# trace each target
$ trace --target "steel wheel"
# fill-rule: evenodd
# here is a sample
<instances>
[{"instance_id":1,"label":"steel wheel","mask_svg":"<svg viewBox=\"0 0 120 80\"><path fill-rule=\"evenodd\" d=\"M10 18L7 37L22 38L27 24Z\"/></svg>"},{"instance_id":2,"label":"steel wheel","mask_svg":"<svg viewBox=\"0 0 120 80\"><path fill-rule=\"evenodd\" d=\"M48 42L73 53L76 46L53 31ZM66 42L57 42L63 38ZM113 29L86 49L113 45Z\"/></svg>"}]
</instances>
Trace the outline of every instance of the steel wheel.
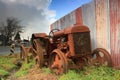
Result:
<instances>
[{"instance_id":1,"label":"steel wheel","mask_svg":"<svg viewBox=\"0 0 120 80\"><path fill-rule=\"evenodd\" d=\"M68 69L67 68L67 64L68 66L67 62L66 57L65 59L64 53L57 49L55 50L51 53L49 63L49 69L50 67L51 71L57 73L55 74L59 74L66 73Z\"/></svg>"},{"instance_id":2,"label":"steel wheel","mask_svg":"<svg viewBox=\"0 0 120 80\"><path fill-rule=\"evenodd\" d=\"M20 53L20 58L24 60L28 63L29 63L27 52L27 50L22 44L20 47L21 52Z\"/></svg>"},{"instance_id":3,"label":"steel wheel","mask_svg":"<svg viewBox=\"0 0 120 80\"><path fill-rule=\"evenodd\" d=\"M99 48L98 48L94 50L92 54L92 62L94 65L98 65L99 67L99 65L112 66L111 55L110 57L109 51L108 53L105 49Z\"/></svg>"},{"instance_id":4,"label":"steel wheel","mask_svg":"<svg viewBox=\"0 0 120 80\"><path fill-rule=\"evenodd\" d=\"M20 57L21 59L25 59L25 57L26 51L24 46L22 44L20 47L21 52L20 53Z\"/></svg>"},{"instance_id":5,"label":"steel wheel","mask_svg":"<svg viewBox=\"0 0 120 80\"><path fill-rule=\"evenodd\" d=\"M40 40L38 39L34 39L33 42L34 47L33 48L34 50L32 51L36 54L35 57L35 61L37 66L41 68L43 65L44 58L43 53L42 47L40 43Z\"/></svg>"}]
</instances>

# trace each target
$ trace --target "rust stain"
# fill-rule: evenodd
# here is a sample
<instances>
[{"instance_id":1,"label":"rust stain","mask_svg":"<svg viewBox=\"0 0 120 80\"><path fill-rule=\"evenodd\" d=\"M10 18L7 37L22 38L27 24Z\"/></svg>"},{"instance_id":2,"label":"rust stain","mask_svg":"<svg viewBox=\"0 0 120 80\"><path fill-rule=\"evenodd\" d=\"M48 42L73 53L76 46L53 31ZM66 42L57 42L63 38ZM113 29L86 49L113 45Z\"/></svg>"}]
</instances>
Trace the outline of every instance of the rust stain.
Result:
<instances>
[{"instance_id":1,"label":"rust stain","mask_svg":"<svg viewBox=\"0 0 120 80\"><path fill-rule=\"evenodd\" d=\"M109 2L110 6L110 20L111 32L110 36L111 34L111 49L112 57L114 65L115 66L120 66L120 0L110 0L110 4Z\"/></svg>"},{"instance_id":2,"label":"rust stain","mask_svg":"<svg viewBox=\"0 0 120 80\"><path fill-rule=\"evenodd\" d=\"M92 49L93 51L96 47L96 25L95 12L95 4L94 0L89 3L82 6L82 16L84 25L87 25L88 26L90 30L91 40L92 45Z\"/></svg>"},{"instance_id":3,"label":"rust stain","mask_svg":"<svg viewBox=\"0 0 120 80\"><path fill-rule=\"evenodd\" d=\"M52 25L51 30L53 29L57 29L61 30L68 27L72 26L76 23L76 19L75 14L76 16L75 11L72 12L68 14L56 21L52 24L51 23L51 27Z\"/></svg>"},{"instance_id":4,"label":"rust stain","mask_svg":"<svg viewBox=\"0 0 120 80\"><path fill-rule=\"evenodd\" d=\"M108 44L109 40L108 42L109 38L108 40L108 33L109 35L108 31L108 27L106 26L108 26L107 15L107 8L108 10L107 5L108 5L107 0L95 0L95 4L96 16L96 41L97 47L101 47L107 49L109 48Z\"/></svg>"},{"instance_id":5,"label":"rust stain","mask_svg":"<svg viewBox=\"0 0 120 80\"><path fill-rule=\"evenodd\" d=\"M79 7L79 8L75 10L76 18L76 24L79 24L83 25L82 12L82 7Z\"/></svg>"}]
</instances>

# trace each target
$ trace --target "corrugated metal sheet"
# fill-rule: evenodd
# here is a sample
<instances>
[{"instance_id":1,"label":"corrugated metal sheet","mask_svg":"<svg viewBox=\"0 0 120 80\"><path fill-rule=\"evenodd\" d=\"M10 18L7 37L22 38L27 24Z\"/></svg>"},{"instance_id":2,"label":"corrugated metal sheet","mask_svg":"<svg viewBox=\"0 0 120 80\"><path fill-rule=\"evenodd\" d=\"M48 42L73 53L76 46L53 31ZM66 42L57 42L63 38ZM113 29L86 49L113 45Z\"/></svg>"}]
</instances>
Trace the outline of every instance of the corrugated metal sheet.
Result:
<instances>
[{"instance_id":1,"label":"corrugated metal sheet","mask_svg":"<svg viewBox=\"0 0 120 80\"><path fill-rule=\"evenodd\" d=\"M90 30L91 39L92 45L92 49L95 49L96 47L96 25L95 12L95 2L93 1L88 4L83 5L82 8L82 14L83 20L83 24L88 26Z\"/></svg>"},{"instance_id":2,"label":"corrugated metal sheet","mask_svg":"<svg viewBox=\"0 0 120 80\"><path fill-rule=\"evenodd\" d=\"M65 16L61 18L52 24L51 25L51 29L57 29L55 28L59 29L60 29L60 30L73 25L76 23L76 18L74 10L73 12L72 12Z\"/></svg>"},{"instance_id":3,"label":"corrugated metal sheet","mask_svg":"<svg viewBox=\"0 0 120 80\"><path fill-rule=\"evenodd\" d=\"M110 21L111 31L110 29L111 33L110 36L111 34L111 49L112 57L114 65L115 66L120 66L120 0L110 0Z\"/></svg>"},{"instance_id":4,"label":"corrugated metal sheet","mask_svg":"<svg viewBox=\"0 0 120 80\"><path fill-rule=\"evenodd\" d=\"M76 23L77 24L79 24L83 25L82 12L82 7L79 7L79 8L75 10Z\"/></svg>"},{"instance_id":5,"label":"corrugated metal sheet","mask_svg":"<svg viewBox=\"0 0 120 80\"><path fill-rule=\"evenodd\" d=\"M63 17L58 20L52 24L51 25L51 29L56 29L56 28L61 30L62 29L63 29L67 27L73 26L75 24L79 24L83 25L82 14L82 8L80 7L78 8L74 11Z\"/></svg>"},{"instance_id":6,"label":"corrugated metal sheet","mask_svg":"<svg viewBox=\"0 0 120 80\"><path fill-rule=\"evenodd\" d=\"M108 45L110 41L109 32L110 34L109 28L108 13L108 0L95 0L95 6L96 10L95 8L96 12L96 43L97 47L99 47L104 48L110 52L109 50L110 46Z\"/></svg>"}]
</instances>

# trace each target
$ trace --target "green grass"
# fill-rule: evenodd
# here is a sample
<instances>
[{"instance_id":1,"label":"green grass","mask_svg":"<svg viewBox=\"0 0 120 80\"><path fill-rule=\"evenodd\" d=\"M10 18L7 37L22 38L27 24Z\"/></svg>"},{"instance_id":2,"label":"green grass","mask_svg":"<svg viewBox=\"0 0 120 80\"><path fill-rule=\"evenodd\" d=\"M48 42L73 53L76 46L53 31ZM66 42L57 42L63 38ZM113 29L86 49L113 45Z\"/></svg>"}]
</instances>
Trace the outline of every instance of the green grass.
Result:
<instances>
[{"instance_id":1,"label":"green grass","mask_svg":"<svg viewBox=\"0 0 120 80\"><path fill-rule=\"evenodd\" d=\"M69 70L67 74L59 75L59 79L57 80L120 80L120 70L116 70L112 68L103 66L99 67L91 66L87 67L84 67L83 70ZM29 71L34 64L34 60L31 60L29 64L28 64L24 62L22 66L18 72L16 74L17 77L24 76L27 74L28 74ZM43 67L42 70L44 75L52 74L51 73L51 72L49 68L47 68Z\"/></svg>"},{"instance_id":2,"label":"green grass","mask_svg":"<svg viewBox=\"0 0 120 80\"><path fill-rule=\"evenodd\" d=\"M50 74L51 72L49 68L44 68L46 67L42 68L42 70L43 70L45 74Z\"/></svg>"},{"instance_id":3,"label":"green grass","mask_svg":"<svg viewBox=\"0 0 120 80\"><path fill-rule=\"evenodd\" d=\"M17 55L11 56L4 55L0 55L0 76L4 77L10 75L10 71L15 68L17 67L14 63L17 59L18 58Z\"/></svg>"},{"instance_id":4,"label":"green grass","mask_svg":"<svg viewBox=\"0 0 120 80\"><path fill-rule=\"evenodd\" d=\"M16 58L11 58L7 56L0 56L0 69L10 70L16 67L16 65L14 64L14 60L15 62Z\"/></svg>"},{"instance_id":5,"label":"green grass","mask_svg":"<svg viewBox=\"0 0 120 80\"><path fill-rule=\"evenodd\" d=\"M80 80L80 75L73 70L69 70L67 74L62 74L64 75L60 76L59 80Z\"/></svg>"},{"instance_id":6,"label":"green grass","mask_svg":"<svg viewBox=\"0 0 120 80\"><path fill-rule=\"evenodd\" d=\"M19 71L16 72L15 76L19 77L24 76L27 74L28 74L29 70L30 68L31 70L31 67L35 64L33 59L32 61L31 59L30 63L23 62L22 66L19 70Z\"/></svg>"},{"instance_id":7,"label":"green grass","mask_svg":"<svg viewBox=\"0 0 120 80\"><path fill-rule=\"evenodd\" d=\"M120 70L116 70L112 68L104 67L105 66L97 67L92 66L90 67L84 67L84 70L80 70L82 71L78 70L79 71L74 70L69 70L67 74L62 74L64 75L60 76L59 80L120 80Z\"/></svg>"},{"instance_id":8,"label":"green grass","mask_svg":"<svg viewBox=\"0 0 120 80\"><path fill-rule=\"evenodd\" d=\"M11 74L7 71L2 69L0 69L0 76L5 76L3 77L8 76Z\"/></svg>"}]
</instances>

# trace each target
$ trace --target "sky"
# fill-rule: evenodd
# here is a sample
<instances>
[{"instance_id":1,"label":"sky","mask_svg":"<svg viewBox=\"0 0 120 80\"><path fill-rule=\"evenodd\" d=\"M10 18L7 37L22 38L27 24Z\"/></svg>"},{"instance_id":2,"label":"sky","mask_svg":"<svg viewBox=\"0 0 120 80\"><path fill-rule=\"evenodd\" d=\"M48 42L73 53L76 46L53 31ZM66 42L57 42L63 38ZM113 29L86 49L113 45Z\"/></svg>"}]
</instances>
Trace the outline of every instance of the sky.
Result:
<instances>
[{"instance_id":1,"label":"sky","mask_svg":"<svg viewBox=\"0 0 120 80\"><path fill-rule=\"evenodd\" d=\"M49 7L50 10L55 10L56 14L55 18L58 19L73 11L77 8L80 7L80 6L90 2L92 0L52 0L52 1Z\"/></svg>"},{"instance_id":2,"label":"sky","mask_svg":"<svg viewBox=\"0 0 120 80\"><path fill-rule=\"evenodd\" d=\"M50 30L50 24L62 17L74 10L82 5L87 3L91 1L92 0L0 0L0 23L4 22L6 19L6 18L10 17L14 17L19 19L20 21L21 19L21 23L24 27L25 25L23 33L21 33L21 38L24 39L28 39L28 37L30 38L32 33L37 33L46 32L48 34Z\"/></svg>"}]
</instances>

